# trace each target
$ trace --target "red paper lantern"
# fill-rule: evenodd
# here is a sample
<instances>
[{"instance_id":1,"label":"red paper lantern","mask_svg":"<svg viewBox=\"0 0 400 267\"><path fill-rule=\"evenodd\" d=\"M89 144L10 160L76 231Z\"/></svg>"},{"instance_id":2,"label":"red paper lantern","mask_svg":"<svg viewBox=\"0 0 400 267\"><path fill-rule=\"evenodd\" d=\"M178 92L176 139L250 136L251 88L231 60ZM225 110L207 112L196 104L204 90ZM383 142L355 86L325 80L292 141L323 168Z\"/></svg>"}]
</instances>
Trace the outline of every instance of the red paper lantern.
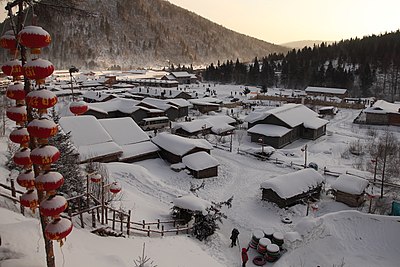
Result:
<instances>
[{"instance_id":1,"label":"red paper lantern","mask_svg":"<svg viewBox=\"0 0 400 267\"><path fill-rule=\"evenodd\" d=\"M16 82L9 85L6 92L6 96L11 99L18 100L24 100L26 95L24 88L24 84L20 82Z\"/></svg>"},{"instance_id":2,"label":"red paper lantern","mask_svg":"<svg viewBox=\"0 0 400 267\"><path fill-rule=\"evenodd\" d=\"M50 217L56 217L64 211L67 207L68 206L67 201L63 196L59 196L53 195L47 199L42 201L39 206L40 212L42 215Z\"/></svg>"},{"instance_id":3,"label":"red paper lantern","mask_svg":"<svg viewBox=\"0 0 400 267\"><path fill-rule=\"evenodd\" d=\"M56 147L49 145L44 145L39 147L32 150L30 154L30 157L33 164L42 165L49 165L58 160L60 156L60 152Z\"/></svg>"},{"instance_id":4,"label":"red paper lantern","mask_svg":"<svg viewBox=\"0 0 400 267\"><path fill-rule=\"evenodd\" d=\"M13 30L8 30L10 31L6 31L3 36L0 37L0 46L6 49L9 49L11 54L12 53L15 52L17 47L17 44L15 36Z\"/></svg>"},{"instance_id":5,"label":"red paper lantern","mask_svg":"<svg viewBox=\"0 0 400 267\"><path fill-rule=\"evenodd\" d=\"M72 102L69 107L70 111L76 115L80 115L85 113L88 109L89 108L85 101L79 101L77 102Z\"/></svg>"},{"instance_id":6,"label":"red paper lantern","mask_svg":"<svg viewBox=\"0 0 400 267\"><path fill-rule=\"evenodd\" d=\"M49 33L42 28L38 26L26 26L18 33L18 37L22 45L31 48L31 54L40 54L40 48L48 46L51 42L51 37Z\"/></svg>"},{"instance_id":7,"label":"red paper lantern","mask_svg":"<svg viewBox=\"0 0 400 267\"><path fill-rule=\"evenodd\" d=\"M27 130L31 136L38 138L43 138L43 139L51 137L57 134L58 130L58 126L53 121L46 118L41 118L39 119L35 119L30 122L27 126Z\"/></svg>"},{"instance_id":8,"label":"red paper lantern","mask_svg":"<svg viewBox=\"0 0 400 267\"><path fill-rule=\"evenodd\" d=\"M33 169L29 169L19 174L17 178L17 183L21 186L29 189L33 189L35 186L35 176L33 171L31 170Z\"/></svg>"},{"instance_id":9,"label":"red paper lantern","mask_svg":"<svg viewBox=\"0 0 400 267\"><path fill-rule=\"evenodd\" d=\"M53 64L49 61L43 59L37 58L39 59L33 59L33 60L26 63L23 68L23 72L24 74L28 79L35 80L37 84L44 84L45 78L49 76L54 72L54 68Z\"/></svg>"},{"instance_id":10,"label":"red paper lantern","mask_svg":"<svg viewBox=\"0 0 400 267\"><path fill-rule=\"evenodd\" d=\"M18 123L22 123L27 121L27 113L26 106L20 105L19 106L7 108L6 115L9 119L14 121Z\"/></svg>"},{"instance_id":11,"label":"red paper lantern","mask_svg":"<svg viewBox=\"0 0 400 267\"><path fill-rule=\"evenodd\" d=\"M91 182L96 183L97 183L101 182L102 178L102 176L100 174L96 173L97 174L92 174L90 177Z\"/></svg>"},{"instance_id":12,"label":"red paper lantern","mask_svg":"<svg viewBox=\"0 0 400 267\"><path fill-rule=\"evenodd\" d=\"M16 129L15 129L11 132L9 137L12 142L20 144L22 147L26 147L29 145L30 137L29 133L27 129L28 128L21 127Z\"/></svg>"},{"instance_id":13,"label":"red paper lantern","mask_svg":"<svg viewBox=\"0 0 400 267\"><path fill-rule=\"evenodd\" d=\"M20 196L20 203L22 206L30 208L33 212L37 208L38 204L38 198L37 194L35 190L30 190Z\"/></svg>"},{"instance_id":14,"label":"red paper lantern","mask_svg":"<svg viewBox=\"0 0 400 267\"><path fill-rule=\"evenodd\" d=\"M59 241L61 246L63 243L62 239L66 238L71 232L73 228L72 222L70 220L63 218L58 218L56 219L55 219L50 223L46 225L45 231L45 235L48 239L53 240Z\"/></svg>"},{"instance_id":15,"label":"red paper lantern","mask_svg":"<svg viewBox=\"0 0 400 267\"><path fill-rule=\"evenodd\" d=\"M37 90L29 92L26 97L27 105L34 108L39 109L39 113L43 113L47 112L47 109L53 107L57 102L57 96L52 92L48 90L44 89L39 89L41 90Z\"/></svg>"},{"instance_id":16,"label":"red paper lantern","mask_svg":"<svg viewBox=\"0 0 400 267\"><path fill-rule=\"evenodd\" d=\"M16 152L13 157L13 160L15 164L25 166L27 169L27 167L32 165L32 162L30 157L31 151L29 148L24 148L19 151Z\"/></svg>"},{"instance_id":17,"label":"red paper lantern","mask_svg":"<svg viewBox=\"0 0 400 267\"><path fill-rule=\"evenodd\" d=\"M35 184L36 188L41 191L45 191L48 192L57 190L57 189L63 185L64 181L64 179L62 175L58 172L50 171L48 171L36 177Z\"/></svg>"},{"instance_id":18,"label":"red paper lantern","mask_svg":"<svg viewBox=\"0 0 400 267\"><path fill-rule=\"evenodd\" d=\"M117 182L113 182L110 187L110 189L109 189L111 193L116 194L120 192L121 191L121 187Z\"/></svg>"},{"instance_id":19,"label":"red paper lantern","mask_svg":"<svg viewBox=\"0 0 400 267\"><path fill-rule=\"evenodd\" d=\"M3 64L2 69L3 73L7 75L8 76L12 76L16 79L18 76L22 76L23 74L23 70L21 61L16 59L17 60L12 60L7 62Z\"/></svg>"}]
</instances>

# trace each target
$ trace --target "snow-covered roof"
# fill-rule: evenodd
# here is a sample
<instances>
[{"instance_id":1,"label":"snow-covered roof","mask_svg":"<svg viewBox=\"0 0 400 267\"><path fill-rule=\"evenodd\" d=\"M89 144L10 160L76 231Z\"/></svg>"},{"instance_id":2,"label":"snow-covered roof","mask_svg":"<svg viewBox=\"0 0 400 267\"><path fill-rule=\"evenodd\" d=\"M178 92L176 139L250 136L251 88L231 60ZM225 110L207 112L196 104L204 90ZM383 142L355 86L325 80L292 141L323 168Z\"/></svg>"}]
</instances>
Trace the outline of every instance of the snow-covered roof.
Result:
<instances>
[{"instance_id":1,"label":"snow-covered roof","mask_svg":"<svg viewBox=\"0 0 400 267\"><path fill-rule=\"evenodd\" d=\"M141 102L141 103L152 106L152 107L165 111L169 109L170 108L177 109L177 107L173 105L169 104L168 103L166 100L159 99L153 98L144 98Z\"/></svg>"},{"instance_id":2,"label":"snow-covered roof","mask_svg":"<svg viewBox=\"0 0 400 267\"><path fill-rule=\"evenodd\" d=\"M362 194L369 183L368 180L358 177L351 175L345 174L341 174L331 185L331 187L335 190L350 194L358 195Z\"/></svg>"},{"instance_id":3,"label":"snow-covered roof","mask_svg":"<svg viewBox=\"0 0 400 267\"><path fill-rule=\"evenodd\" d=\"M294 172L276 177L268 180L264 182L260 185L262 189L271 189L283 199L287 199L302 193L307 192L312 189L320 185L324 180L321 174L311 168L307 168Z\"/></svg>"},{"instance_id":4,"label":"snow-covered roof","mask_svg":"<svg viewBox=\"0 0 400 267\"><path fill-rule=\"evenodd\" d=\"M179 208L194 211L199 211L205 214L207 213L206 209L211 207L212 205L211 203L198 197L193 195L194 194L191 194L183 196L174 199L173 202L174 206L178 207Z\"/></svg>"},{"instance_id":5,"label":"snow-covered roof","mask_svg":"<svg viewBox=\"0 0 400 267\"><path fill-rule=\"evenodd\" d=\"M98 120L105 130L106 130L113 140L115 142L119 145L125 145L138 143L143 142L151 140L146 133L141 129L131 117L123 117L125 118L120 118L102 119Z\"/></svg>"},{"instance_id":6,"label":"snow-covered roof","mask_svg":"<svg viewBox=\"0 0 400 267\"><path fill-rule=\"evenodd\" d=\"M258 124L248 129L248 131L249 133L258 134L271 137L281 137L290 132L292 130L291 129L281 126L269 124Z\"/></svg>"},{"instance_id":7,"label":"snow-covered roof","mask_svg":"<svg viewBox=\"0 0 400 267\"><path fill-rule=\"evenodd\" d=\"M81 94L85 98L94 100L99 102L104 100L109 97L112 96L116 97L117 96L109 93L110 92L100 91L87 91Z\"/></svg>"},{"instance_id":8,"label":"snow-covered roof","mask_svg":"<svg viewBox=\"0 0 400 267\"><path fill-rule=\"evenodd\" d=\"M218 166L219 162L214 158L206 152L203 151L195 153L182 157L182 163L186 165L188 168L193 170L198 171Z\"/></svg>"},{"instance_id":9,"label":"snow-covered roof","mask_svg":"<svg viewBox=\"0 0 400 267\"><path fill-rule=\"evenodd\" d=\"M305 89L306 94L307 93L326 93L331 94L344 95L347 91L347 89L340 88L336 88L318 87L310 87L310 86Z\"/></svg>"},{"instance_id":10,"label":"snow-covered roof","mask_svg":"<svg viewBox=\"0 0 400 267\"><path fill-rule=\"evenodd\" d=\"M182 72L171 72L171 76L172 75L177 78L190 78L191 76L191 74L185 71L180 71Z\"/></svg>"},{"instance_id":11,"label":"snow-covered roof","mask_svg":"<svg viewBox=\"0 0 400 267\"><path fill-rule=\"evenodd\" d=\"M159 149L156 145L149 141L144 141L146 142L143 142L132 144L121 146L123 154L120 156L120 160L123 160L148 154L153 153L159 151Z\"/></svg>"},{"instance_id":12,"label":"snow-covered roof","mask_svg":"<svg viewBox=\"0 0 400 267\"><path fill-rule=\"evenodd\" d=\"M229 116L225 115L219 115L217 116L204 116L203 118L207 119L206 120L214 125L221 124L229 124L236 123L236 120L233 118Z\"/></svg>"},{"instance_id":13,"label":"snow-covered roof","mask_svg":"<svg viewBox=\"0 0 400 267\"><path fill-rule=\"evenodd\" d=\"M214 147L207 141L203 139L191 139L167 133L161 133L151 139L151 141L160 147L176 155L182 156L197 147L203 149L210 150Z\"/></svg>"},{"instance_id":14,"label":"snow-covered roof","mask_svg":"<svg viewBox=\"0 0 400 267\"><path fill-rule=\"evenodd\" d=\"M78 149L80 161L84 161L86 160L93 159L105 156L115 155L116 154L120 154L123 152L121 146L118 145L114 142L110 141L110 142L101 143L89 145L83 145L78 147Z\"/></svg>"},{"instance_id":15,"label":"snow-covered roof","mask_svg":"<svg viewBox=\"0 0 400 267\"><path fill-rule=\"evenodd\" d=\"M176 130L177 129L181 129L189 133L193 133L198 132L203 130L212 128L214 126L206 120L202 119L196 119L189 122L180 122L175 124L173 128Z\"/></svg>"},{"instance_id":16,"label":"snow-covered roof","mask_svg":"<svg viewBox=\"0 0 400 267\"><path fill-rule=\"evenodd\" d=\"M400 104L398 103L391 103L384 100L379 100L375 102L372 107L369 107L364 110L365 113L379 113L383 114L388 113L399 113L400 108Z\"/></svg>"},{"instance_id":17,"label":"snow-covered roof","mask_svg":"<svg viewBox=\"0 0 400 267\"><path fill-rule=\"evenodd\" d=\"M316 129L315 126L320 126L316 128L318 128L328 123L329 121L318 118L318 114L305 106L301 104L290 104L286 104L276 108L269 110L265 112L257 112L254 114L249 114L244 120L251 123L258 121L263 120L269 116L273 115L290 126L290 127L294 127L300 125L304 123L306 128L308 126L313 127L310 129Z\"/></svg>"},{"instance_id":18,"label":"snow-covered roof","mask_svg":"<svg viewBox=\"0 0 400 267\"><path fill-rule=\"evenodd\" d=\"M192 106L190 102L184 99L180 98L175 98L177 99L169 99L168 98L167 103L174 105L178 107L188 107Z\"/></svg>"},{"instance_id":19,"label":"snow-covered roof","mask_svg":"<svg viewBox=\"0 0 400 267\"><path fill-rule=\"evenodd\" d=\"M234 123L237 121L231 117L224 115L219 116L206 116L201 119L196 119L192 121L188 122L183 122L175 123L173 127L176 131L178 129L182 129L189 133L195 133L201 131L205 129L211 129L214 133L218 134L229 131L230 131L236 128L227 123Z\"/></svg>"},{"instance_id":20,"label":"snow-covered roof","mask_svg":"<svg viewBox=\"0 0 400 267\"><path fill-rule=\"evenodd\" d=\"M109 142L111 142L112 138L95 117L90 115L82 115L80 116L76 116L64 117L60 118L59 123L65 133L71 132L71 140L74 145L78 147L85 145L91 145Z\"/></svg>"},{"instance_id":21,"label":"snow-covered roof","mask_svg":"<svg viewBox=\"0 0 400 267\"><path fill-rule=\"evenodd\" d=\"M194 105L203 106L219 106L219 104L205 101L200 99L190 99L189 102Z\"/></svg>"},{"instance_id":22,"label":"snow-covered roof","mask_svg":"<svg viewBox=\"0 0 400 267\"><path fill-rule=\"evenodd\" d=\"M131 99L119 98L115 98L105 102L93 103L88 103L88 105L90 109L100 111L98 110L109 113L107 112L119 111L123 113L130 114L141 108L141 107L137 106L137 104L141 102Z\"/></svg>"}]
</instances>

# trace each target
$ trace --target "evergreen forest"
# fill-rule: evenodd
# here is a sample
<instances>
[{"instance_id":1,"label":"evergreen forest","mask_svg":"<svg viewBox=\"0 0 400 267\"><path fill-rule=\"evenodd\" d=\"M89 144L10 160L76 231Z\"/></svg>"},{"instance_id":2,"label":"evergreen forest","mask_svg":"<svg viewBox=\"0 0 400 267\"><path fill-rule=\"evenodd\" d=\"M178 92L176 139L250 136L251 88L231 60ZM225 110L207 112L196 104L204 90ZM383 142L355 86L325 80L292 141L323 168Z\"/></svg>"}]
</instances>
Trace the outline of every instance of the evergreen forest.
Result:
<instances>
[{"instance_id":1,"label":"evergreen forest","mask_svg":"<svg viewBox=\"0 0 400 267\"><path fill-rule=\"evenodd\" d=\"M261 87L265 91L269 87L278 87L294 89L304 89L308 86L317 86L335 88L347 88L352 97L375 97L391 101L400 100L399 83L400 53L400 30L394 32L351 39L333 43L328 45L324 43L301 49L294 49L285 54L281 53L274 53L261 58L256 58L251 62L240 62L238 58L235 62L229 60L222 63L218 61L217 65L212 64L207 67L203 74L203 80L224 83L230 83L252 85Z\"/></svg>"}]
</instances>

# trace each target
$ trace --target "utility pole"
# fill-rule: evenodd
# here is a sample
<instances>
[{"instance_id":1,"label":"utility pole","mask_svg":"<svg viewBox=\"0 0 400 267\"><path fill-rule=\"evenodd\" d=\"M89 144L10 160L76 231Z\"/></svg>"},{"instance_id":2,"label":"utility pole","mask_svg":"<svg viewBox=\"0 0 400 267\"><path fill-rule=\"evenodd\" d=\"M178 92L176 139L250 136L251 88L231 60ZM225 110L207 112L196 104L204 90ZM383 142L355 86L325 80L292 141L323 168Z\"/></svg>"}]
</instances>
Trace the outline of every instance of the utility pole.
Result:
<instances>
[{"instance_id":1,"label":"utility pole","mask_svg":"<svg viewBox=\"0 0 400 267\"><path fill-rule=\"evenodd\" d=\"M383 198L383 189L384 185L385 171L386 164L387 158L387 154L388 138L388 132L386 133L385 144L384 150L383 167L381 181L381 191L380 198Z\"/></svg>"},{"instance_id":2,"label":"utility pole","mask_svg":"<svg viewBox=\"0 0 400 267\"><path fill-rule=\"evenodd\" d=\"M7 10L9 18L12 25L12 20L13 16L12 12L12 8L16 7L18 8L17 15L17 24L13 31L15 35L23 29L24 17L24 4L25 0L17 0L7 3L5 9ZM44 238L45 246L47 267L55 267L55 260L53 248L53 244L52 240L48 239L45 234L45 229L48 222L45 216L41 215L39 211L39 213L43 238ZM26 48L20 44L19 45L20 55L22 67L26 64L27 59L26 54ZM24 76L24 88L26 95L31 91L31 86L30 82L28 78ZM28 123L34 119L33 117L32 108L27 104L27 119ZM39 204L45 197L44 191L37 190ZM37 147L36 141L32 138L29 145L30 149L32 150ZM38 167L35 163L33 166L35 175L36 178L39 174L39 170Z\"/></svg>"}]
</instances>

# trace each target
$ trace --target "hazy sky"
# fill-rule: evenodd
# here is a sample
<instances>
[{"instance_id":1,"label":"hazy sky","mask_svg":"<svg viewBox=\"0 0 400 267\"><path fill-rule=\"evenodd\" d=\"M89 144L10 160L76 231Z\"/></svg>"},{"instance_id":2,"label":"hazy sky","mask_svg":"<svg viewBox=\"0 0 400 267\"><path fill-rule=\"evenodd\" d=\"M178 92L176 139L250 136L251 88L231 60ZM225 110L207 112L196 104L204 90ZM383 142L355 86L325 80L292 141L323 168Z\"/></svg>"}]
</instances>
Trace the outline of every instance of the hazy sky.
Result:
<instances>
[{"instance_id":1,"label":"hazy sky","mask_svg":"<svg viewBox=\"0 0 400 267\"><path fill-rule=\"evenodd\" d=\"M307 40L318 40L335 41L368 35L394 31L400 28L400 0L169 0L169 2L194 12L204 17L235 31L245 34L270 42L278 44L292 41Z\"/></svg>"}]
</instances>

